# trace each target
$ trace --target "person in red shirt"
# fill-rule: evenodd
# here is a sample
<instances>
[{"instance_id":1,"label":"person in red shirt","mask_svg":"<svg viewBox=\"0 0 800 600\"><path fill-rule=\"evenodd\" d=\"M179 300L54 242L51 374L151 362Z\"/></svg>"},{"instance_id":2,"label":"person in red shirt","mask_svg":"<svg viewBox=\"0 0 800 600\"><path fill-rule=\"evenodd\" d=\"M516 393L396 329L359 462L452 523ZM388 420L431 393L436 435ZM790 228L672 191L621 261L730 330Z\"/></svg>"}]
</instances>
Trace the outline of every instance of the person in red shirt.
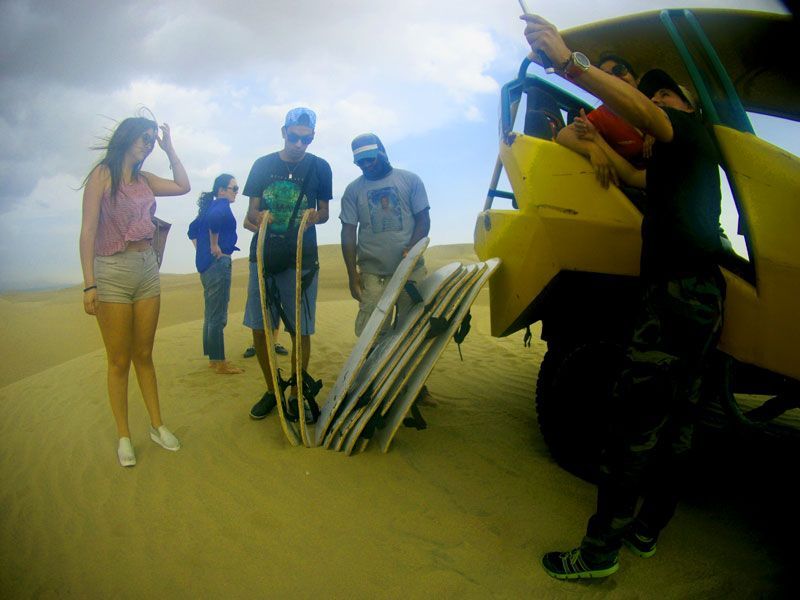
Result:
<instances>
[{"instance_id":1,"label":"person in red shirt","mask_svg":"<svg viewBox=\"0 0 800 600\"><path fill-rule=\"evenodd\" d=\"M634 127L618 116L604 104L586 115L581 110L581 117L587 119L613 150L638 169L643 169L647 151L652 142L638 129ZM556 141L562 145L584 156L589 159L601 184L606 188L610 183L619 184L619 176L612 162L597 145L580 137L573 122L559 132ZM629 62L623 58L614 54L604 53L597 62L601 70L620 79L632 87L636 87L636 74Z\"/></svg>"}]
</instances>

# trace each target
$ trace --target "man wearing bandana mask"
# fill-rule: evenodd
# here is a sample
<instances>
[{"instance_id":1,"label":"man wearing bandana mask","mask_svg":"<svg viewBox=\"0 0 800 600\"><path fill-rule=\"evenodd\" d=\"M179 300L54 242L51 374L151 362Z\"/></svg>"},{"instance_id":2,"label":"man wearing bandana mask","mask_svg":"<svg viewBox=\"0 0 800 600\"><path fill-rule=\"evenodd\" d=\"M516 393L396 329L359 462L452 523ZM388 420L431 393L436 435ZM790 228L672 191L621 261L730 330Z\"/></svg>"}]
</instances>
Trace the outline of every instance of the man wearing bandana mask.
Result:
<instances>
[{"instance_id":1,"label":"man wearing bandana mask","mask_svg":"<svg viewBox=\"0 0 800 600\"><path fill-rule=\"evenodd\" d=\"M355 163L364 173L348 185L342 198L340 219L342 223L341 242L352 297L359 301L359 311L355 325L356 335L360 335L390 278L409 249L418 241L428 235L430 225L428 200L423 181L414 173L392 167L384 146L376 134L366 133L356 137L351 144ZM425 263L421 258L409 279L415 282L421 281L426 275ZM398 311L402 312L411 306L411 299L404 290L396 303Z\"/></svg>"}]
</instances>

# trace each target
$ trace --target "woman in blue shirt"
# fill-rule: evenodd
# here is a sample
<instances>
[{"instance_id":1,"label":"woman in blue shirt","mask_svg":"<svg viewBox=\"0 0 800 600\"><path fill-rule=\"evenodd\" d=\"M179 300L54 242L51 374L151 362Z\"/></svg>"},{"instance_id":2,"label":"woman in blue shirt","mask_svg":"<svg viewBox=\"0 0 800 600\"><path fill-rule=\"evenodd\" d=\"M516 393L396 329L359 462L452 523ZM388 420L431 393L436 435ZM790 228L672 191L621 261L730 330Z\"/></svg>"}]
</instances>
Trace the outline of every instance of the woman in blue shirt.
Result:
<instances>
[{"instance_id":1,"label":"woman in blue shirt","mask_svg":"<svg viewBox=\"0 0 800 600\"><path fill-rule=\"evenodd\" d=\"M236 220L229 206L235 201L239 189L235 178L229 174L221 174L214 180L213 191L202 193L198 201L198 215L189 227L188 235L196 247L196 265L204 290L204 304L203 351L210 361L209 366L219 374L239 374L245 371L225 360L223 331L226 325L231 283L231 253L237 249Z\"/></svg>"}]
</instances>

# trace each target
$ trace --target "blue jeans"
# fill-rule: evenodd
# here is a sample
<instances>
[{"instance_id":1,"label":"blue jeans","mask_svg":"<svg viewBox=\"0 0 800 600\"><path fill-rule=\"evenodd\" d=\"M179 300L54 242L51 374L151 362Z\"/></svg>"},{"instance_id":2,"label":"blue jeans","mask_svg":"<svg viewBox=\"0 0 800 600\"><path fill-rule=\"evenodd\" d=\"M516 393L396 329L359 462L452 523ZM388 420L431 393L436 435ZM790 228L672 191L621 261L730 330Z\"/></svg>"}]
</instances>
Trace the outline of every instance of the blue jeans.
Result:
<instances>
[{"instance_id":1,"label":"blue jeans","mask_svg":"<svg viewBox=\"0 0 800 600\"><path fill-rule=\"evenodd\" d=\"M230 297L232 265L230 255L225 255L214 261L210 267L199 275L204 289L204 299L205 305L203 335L203 352L213 361L220 361L225 359L223 331L227 323L227 314Z\"/></svg>"}]
</instances>

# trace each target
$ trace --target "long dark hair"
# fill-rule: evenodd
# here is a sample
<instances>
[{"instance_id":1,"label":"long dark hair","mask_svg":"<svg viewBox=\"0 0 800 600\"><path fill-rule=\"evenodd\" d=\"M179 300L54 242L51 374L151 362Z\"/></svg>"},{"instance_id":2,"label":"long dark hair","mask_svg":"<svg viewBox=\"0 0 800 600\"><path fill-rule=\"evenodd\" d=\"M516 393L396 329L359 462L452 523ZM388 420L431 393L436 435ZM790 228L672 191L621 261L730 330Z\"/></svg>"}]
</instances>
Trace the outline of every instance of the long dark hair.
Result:
<instances>
[{"instance_id":1,"label":"long dark hair","mask_svg":"<svg viewBox=\"0 0 800 600\"><path fill-rule=\"evenodd\" d=\"M92 170L90 174L99 166L104 166L108 168L111 179L110 197L113 203L117 194L122 176L122 169L125 153L146 131L159 129L157 123L153 120L143 117L131 117L123 120L115 129L105 143L92 147L92 149L105 151L105 155ZM135 164L132 170L132 180L137 181L143 161ZM84 181L84 186L88 180L88 176Z\"/></svg>"},{"instance_id":2,"label":"long dark hair","mask_svg":"<svg viewBox=\"0 0 800 600\"><path fill-rule=\"evenodd\" d=\"M198 208L198 216L202 216L206 211L208 207L216 197L219 190L227 188L234 176L229 174L224 173L219 175L218 175L214 181L212 191L208 192L202 192L197 202Z\"/></svg>"}]
</instances>

